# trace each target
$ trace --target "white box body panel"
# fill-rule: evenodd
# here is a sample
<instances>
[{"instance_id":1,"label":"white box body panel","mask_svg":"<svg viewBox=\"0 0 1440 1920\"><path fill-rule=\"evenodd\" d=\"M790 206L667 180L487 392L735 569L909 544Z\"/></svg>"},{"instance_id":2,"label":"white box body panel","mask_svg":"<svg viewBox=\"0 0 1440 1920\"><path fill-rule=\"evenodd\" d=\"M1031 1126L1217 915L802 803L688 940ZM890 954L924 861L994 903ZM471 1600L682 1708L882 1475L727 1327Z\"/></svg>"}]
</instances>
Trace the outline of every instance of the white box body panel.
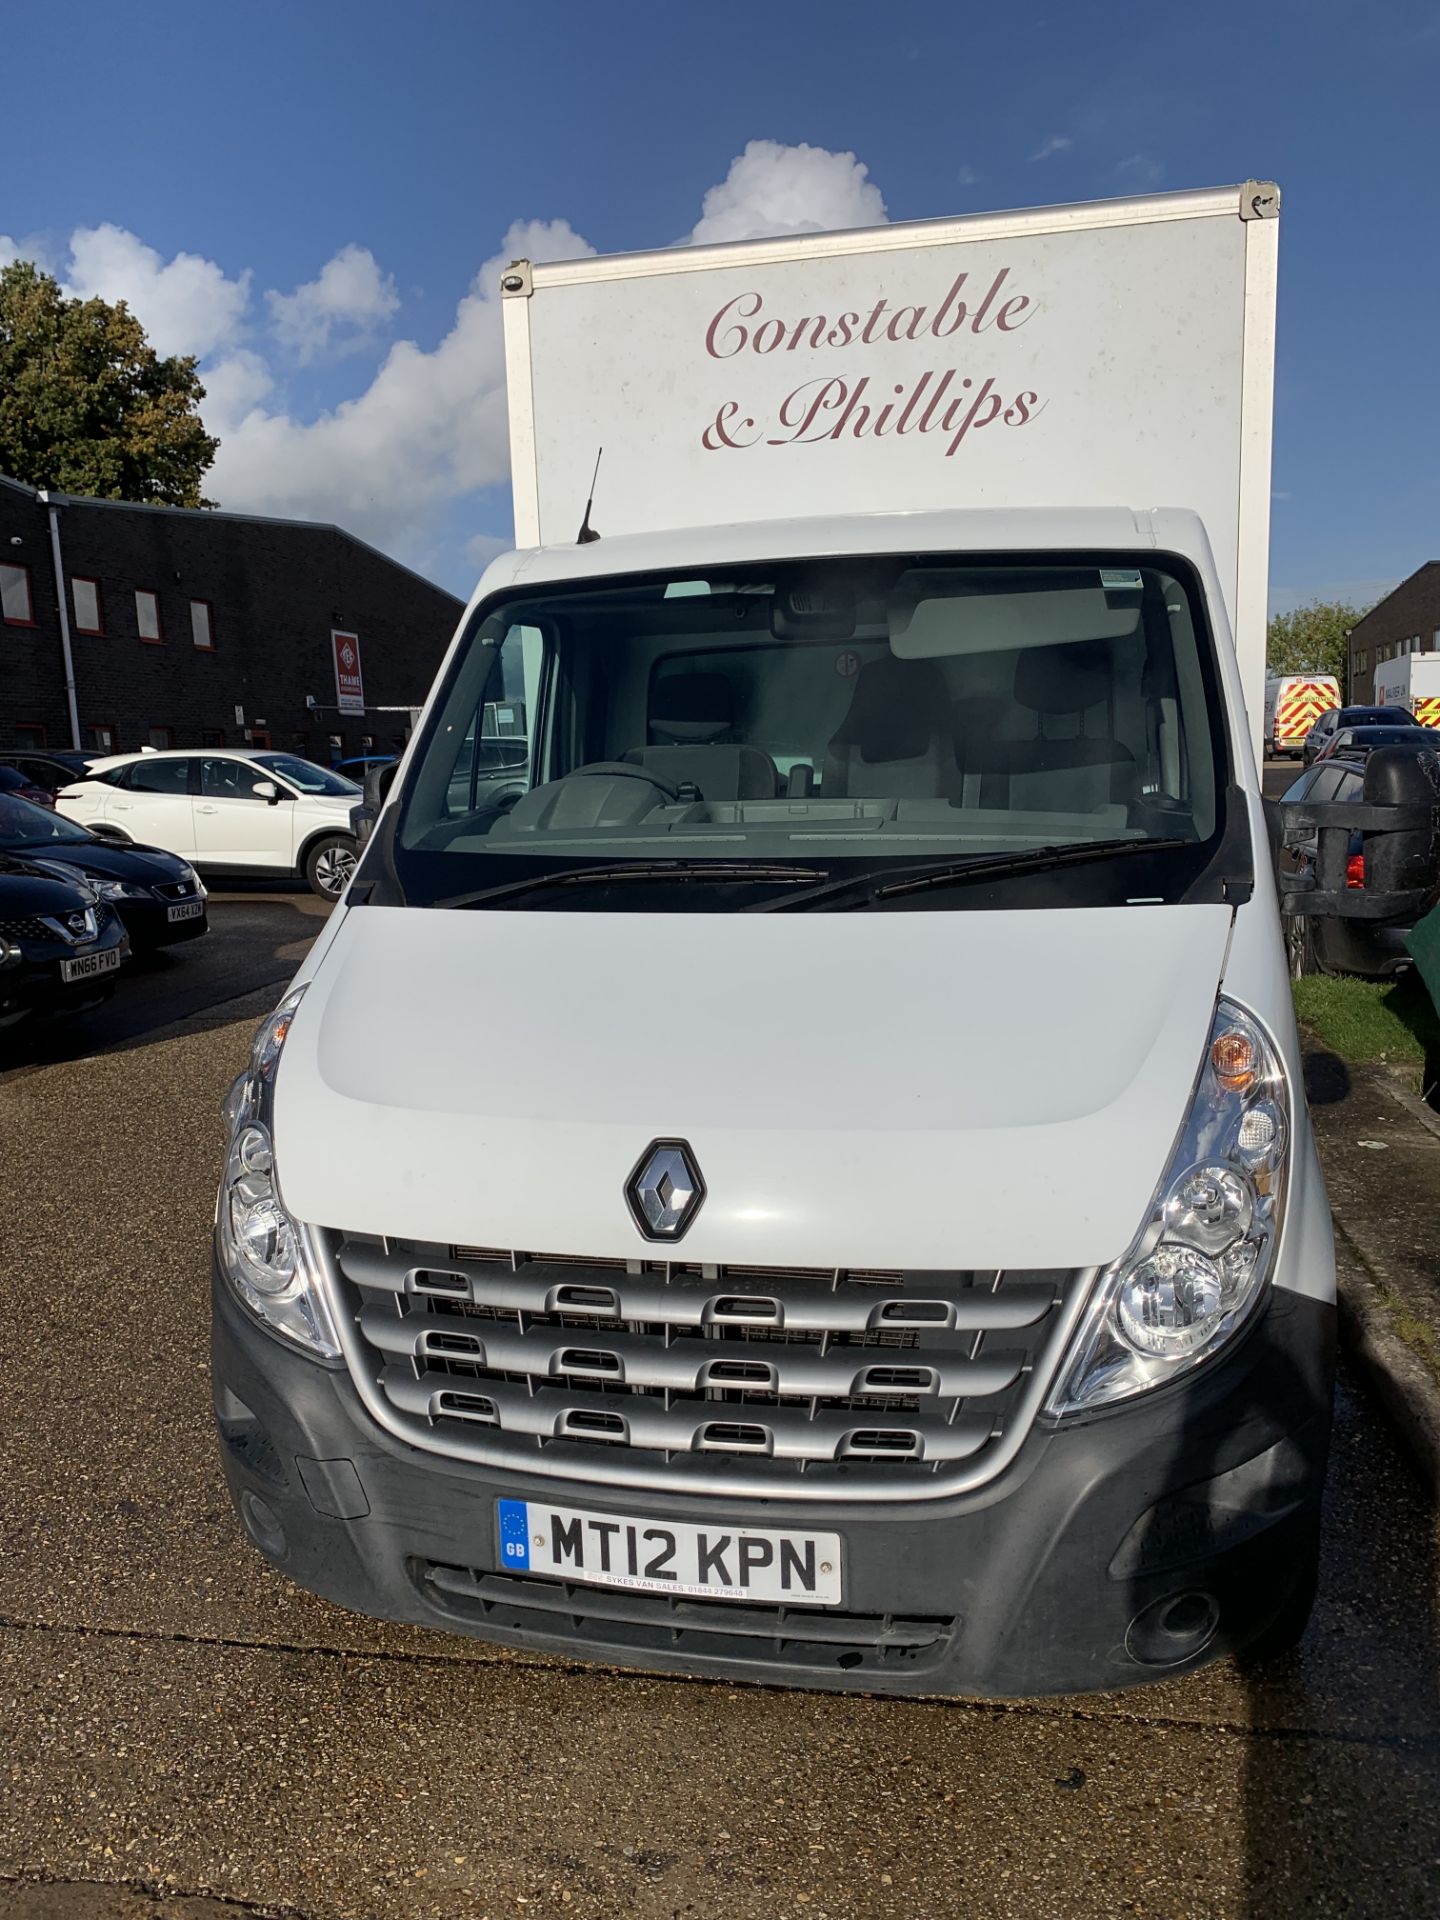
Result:
<instances>
[{"instance_id":1,"label":"white box body panel","mask_svg":"<svg viewBox=\"0 0 1440 1920\"><path fill-rule=\"evenodd\" d=\"M1377 704L1402 706L1434 726L1440 723L1440 714L1434 711L1440 704L1440 652L1406 655L1378 664L1375 670L1375 699Z\"/></svg>"},{"instance_id":2,"label":"white box body panel","mask_svg":"<svg viewBox=\"0 0 1440 1920\"><path fill-rule=\"evenodd\" d=\"M579 532L597 452L604 448L592 519L602 536L808 515L966 507L1185 506L1205 522L1237 644L1254 737L1262 713L1277 219L1241 217L1261 191L1253 187L534 267L505 302L517 545L569 544Z\"/></svg>"}]
</instances>

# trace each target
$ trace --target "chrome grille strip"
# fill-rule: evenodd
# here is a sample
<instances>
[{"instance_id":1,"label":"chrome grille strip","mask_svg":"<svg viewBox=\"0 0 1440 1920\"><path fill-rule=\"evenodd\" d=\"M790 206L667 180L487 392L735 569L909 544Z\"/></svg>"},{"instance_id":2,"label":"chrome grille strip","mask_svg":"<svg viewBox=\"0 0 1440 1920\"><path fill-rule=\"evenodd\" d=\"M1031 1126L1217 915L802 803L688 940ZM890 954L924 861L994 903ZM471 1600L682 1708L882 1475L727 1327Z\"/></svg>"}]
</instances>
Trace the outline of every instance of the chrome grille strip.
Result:
<instances>
[{"instance_id":1,"label":"chrome grille strip","mask_svg":"<svg viewBox=\"0 0 1440 1920\"><path fill-rule=\"evenodd\" d=\"M1030 1430L1095 1273L839 1272L552 1256L353 1237L323 1231L314 1236L352 1378L372 1417L409 1445L533 1479L755 1498L925 1499L983 1484L1010 1461Z\"/></svg>"},{"instance_id":2,"label":"chrome grille strip","mask_svg":"<svg viewBox=\"0 0 1440 1920\"><path fill-rule=\"evenodd\" d=\"M403 1294L417 1290L535 1316L574 1311L605 1312L618 1320L661 1322L677 1327L701 1327L729 1317L716 1309L728 1298L773 1299L779 1311L770 1322L791 1329L838 1332L881 1327L944 1327L966 1332L1022 1330L1037 1325L1054 1306L1059 1290L1056 1277L1034 1282L1007 1281L1003 1293L975 1285L968 1274L929 1273L905 1276L902 1294L840 1277L831 1282L773 1276L766 1285L760 1269L714 1270L715 1278L683 1272L677 1275L555 1263L515 1256L522 1264L508 1269L498 1263L476 1263L450 1258L438 1249L434 1257L387 1253L377 1245L345 1241L339 1249L339 1264L346 1277L365 1288ZM576 1292L610 1296L605 1305L585 1304Z\"/></svg>"},{"instance_id":3,"label":"chrome grille strip","mask_svg":"<svg viewBox=\"0 0 1440 1920\"><path fill-rule=\"evenodd\" d=\"M476 1411L464 1411L467 1400L487 1401L494 1411L493 1423L505 1432L539 1439L600 1438L655 1452L686 1452L711 1449L753 1451L778 1459L809 1461L818 1459L908 1457L930 1461L963 1459L977 1452L992 1436L994 1417L982 1414L948 1420L941 1414L890 1416L882 1412L810 1412L788 1407L727 1408L703 1399L614 1398L553 1387L519 1384L487 1377L473 1383L429 1371L417 1375L409 1366L385 1368L380 1383L390 1403L403 1413L430 1420L449 1414L476 1419ZM748 1432L757 1436L747 1441L733 1437Z\"/></svg>"},{"instance_id":4,"label":"chrome grille strip","mask_svg":"<svg viewBox=\"0 0 1440 1920\"><path fill-rule=\"evenodd\" d=\"M1027 1362L1024 1350L998 1350L971 1358L969 1342L906 1349L899 1366L879 1347L769 1344L710 1340L693 1331L669 1342L605 1327L575 1330L542 1325L521 1330L517 1322L468 1319L463 1313L439 1318L422 1306L397 1312L373 1301L360 1310L361 1332L377 1350L424 1364L437 1358L546 1381L605 1379L628 1386L694 1393L711 1387L795 1397L900 1394L954 1398L993 1395L1013 1386ZM881 1373L905 1375L894 1383L868 1378Z\"/></svg>"}]
</instances>

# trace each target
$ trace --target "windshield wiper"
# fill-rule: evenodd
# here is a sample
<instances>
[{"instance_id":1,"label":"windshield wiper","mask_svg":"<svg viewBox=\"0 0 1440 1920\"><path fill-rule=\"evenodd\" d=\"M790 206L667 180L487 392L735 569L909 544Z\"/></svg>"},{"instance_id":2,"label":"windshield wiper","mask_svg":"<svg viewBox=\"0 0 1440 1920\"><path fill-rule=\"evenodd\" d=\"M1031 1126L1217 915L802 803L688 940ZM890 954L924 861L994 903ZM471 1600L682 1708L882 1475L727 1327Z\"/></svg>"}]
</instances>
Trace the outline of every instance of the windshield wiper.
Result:
<instances>
[{"instance_id":1,"label":"windshield wiper","mask_svg":"<svg viewBox=\"0 0 1440 1920\"><path fill-rule=\"evenodd\" d=\"M755 905L750 911L795 911L818 901L838 898L847 893L861 892L857 906L940 887L964 884L989 878L1038 873L1108 858L1196 847L1198 841L1176 838L1143 839L1114 839L1082 843L1042 846L1009 853L978 856L968 861L943 865L928 863L884 870L872 868L863 873L822 885L795 897Z\"/></svg>"},{"instance_id":2,"label":"windshield wiper","mask_svg":"<svg viewBox=\"0 0 1440 1920\"><path fill-rule=\"evenodd\" d=\"M463 909L492 903L546 889L644 881L708 882L717 883L745 881L784 884L801 884L828 881L828 871L820 868L713 861L676 861L636 861L618 865L573 868L503 883L471 893L435 900L434 907L445 909Z\"/></svg>"}]
</instances>

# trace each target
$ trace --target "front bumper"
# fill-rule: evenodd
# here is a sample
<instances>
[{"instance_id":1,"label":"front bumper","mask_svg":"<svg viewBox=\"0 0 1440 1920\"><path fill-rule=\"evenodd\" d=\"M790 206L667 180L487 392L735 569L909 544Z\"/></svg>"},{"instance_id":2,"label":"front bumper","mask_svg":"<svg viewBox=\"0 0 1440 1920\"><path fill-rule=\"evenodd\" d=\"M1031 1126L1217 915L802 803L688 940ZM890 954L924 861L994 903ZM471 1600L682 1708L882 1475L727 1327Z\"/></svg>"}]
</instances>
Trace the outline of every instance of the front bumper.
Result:
<instances>
[{"instance_id":1,"label":"front bumper","mask_svg":"<svg viewBox=\"0 0 1440 1920\"><path fill-rule=\"evenodd\" d=\"M424 1454L384 1433L364 1411L345 1368L314 1364L257 1326L215 1275L211 1372L224 1471L247 1532L268 1559L304 1587L362 1613L563 1655L730 1679L907 1694L1022 1696L1112 1688L1167 1677L1255 1640L1284 1610L1307 1576L1328 1450L1334 1350L1334 1308L1280 1290L1231 1355L1181 1386L1060 1429L1036 1426L1012 1464L976 1494L897 1501L874 1511L807 1501L696 1499L505 1475ZM502 1573L494 1503L503 1496L636 1517L839 1532L844 1540L844 1609L769 1609L722 1601L686 1603Z\"/></svg>"},{"instance_id":2,"label":"front bumper","mask_svg":"<svg viewBox=\"0 0 1440 1920\"><path fill-rule=\"evenodd\" d=\"M132 953L128 937L117 917L100 939L79 948L59 942L22 941L22 961L0 970L0 1025L11 1023L24 1015L61 1015L82 1012L109 999ZM119 966L107 972L67 984L61 976L63 962L119 949Z\"/></svg>"},{"instance_id":3,"label":"front bumper","mask_svg":"<svg viewBox=\"0 0 1440 1920\"><path fill-rule=\"evenodd\" d=\"M154 904L142 902L123 901L116 905L137 951L147 951L200 936L208 931L208 909L195 918L173 922L169 920L169 902Z\"/></svg>"},{"instance_id":4,"label":"front bumper","mask_svg":"<svg viewBox=\"0 0 1440 1920\"><path fill-rule=\"evenodd\" d=\"M1327 971L1377 978L1387 977L1413 965L1413 956L1408 945L1411 927L1359 921L1348 921L1338 916L1323 916L1315 922L1320 961Z\"/></svg>"}]
</instances>

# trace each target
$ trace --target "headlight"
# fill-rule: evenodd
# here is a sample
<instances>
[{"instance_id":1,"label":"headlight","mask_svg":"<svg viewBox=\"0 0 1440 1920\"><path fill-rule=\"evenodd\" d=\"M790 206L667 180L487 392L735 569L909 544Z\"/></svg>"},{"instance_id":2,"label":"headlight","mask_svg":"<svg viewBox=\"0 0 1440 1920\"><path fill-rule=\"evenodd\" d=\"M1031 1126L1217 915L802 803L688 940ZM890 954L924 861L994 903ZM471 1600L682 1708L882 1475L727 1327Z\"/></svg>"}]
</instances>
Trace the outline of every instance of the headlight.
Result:
<instances>
[{"instance_id":1,"label":"headlight","mask_svg":"<svg viewBox=\"0 0 1440 1920\"><path fill-rule=\"evenodd\" d=\"M1221 998L1184 1124L1142 1228L1126 1254L1102 1274L1057 1380L1048 1411L1057 1415L1079 1413L1149 1390L1213 1356L1241 1326L1263 1296L1282 1222L1288 1161L1288 1089L1278 1055L1256 1023L1236 1005Z\"/></svg>"},{"instance_id":2,"label":"headlight","mask_svg":"<svg viewBox=\"0 0 1440 1920\"><path fill-rule=\"evenodd\" d=\"M152 896L151 890L147 887L123 881L95 882L100 898L109 901L134 900L150 900Z\"/></svg>"},{"instance_id":3,"label":"headlight","mask_svg":"<svg viewBox=\"0 0 1440 1920\"><path fill-rule=\"evenodd\" d=\"M230 1089L223 1107L230 1137L217 1211L217 1242L220 1266L237 1297L260 1321L317 1357L337 1359L341 1351L306 1230L285 1209L279 1186L271 1132L275 1074L303 987L288 995L256 1032L249 1066Z\"/></svg>"}]
</instances>

